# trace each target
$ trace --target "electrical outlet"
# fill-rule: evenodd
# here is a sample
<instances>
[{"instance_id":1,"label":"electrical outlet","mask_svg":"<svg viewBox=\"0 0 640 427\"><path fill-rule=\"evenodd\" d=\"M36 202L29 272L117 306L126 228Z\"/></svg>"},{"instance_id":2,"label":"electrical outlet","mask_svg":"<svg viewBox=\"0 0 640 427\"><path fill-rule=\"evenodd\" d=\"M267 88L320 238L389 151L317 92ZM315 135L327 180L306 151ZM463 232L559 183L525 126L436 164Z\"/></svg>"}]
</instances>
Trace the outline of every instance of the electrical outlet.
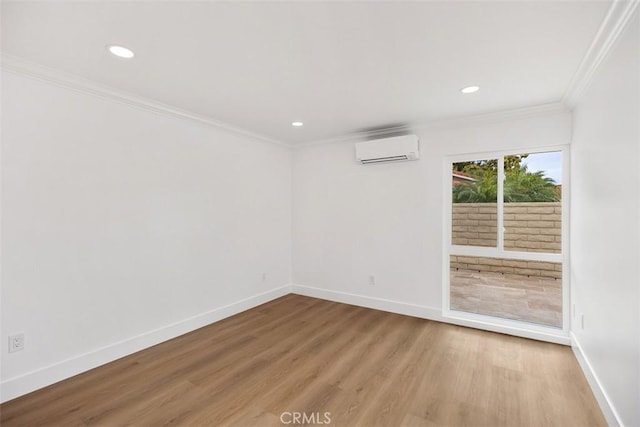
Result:
<instances>
[{"instance_id":1,"label":"electrical outlet","mask_svg":"<svg viewBox=\"0 0 640 427\"><path fill-rule=\"evenodd\" d=\"M268 273L264 272L262 274L262 281L263 283L267 281L267 274Z\"/></svg>"},{"instance_id":2,"label":"electrical outlet","mask_svg":"<svg viewBox=\"0 0 640 427\"><path fill-rule=\"evenodd\" d=\"M24 349L24 334L22 333L21 333L9 336L9 353L20 351Z\"/></svg>"},{"instance_id":3,"label":"electrical outlet","mask_svg":"<svg viewBox=\"0 0 640 427\"><path fill-rule=\"evenodd\" d=\"M581 329L585 330L584 329L585 325L584 318L584 314L581 314L580 317L580 321Z\"/></svg>"},{"instance_id":4,"label":"electrical outlet","mask_svg":"<svg viewBox=\"0 0 640 427\"><path fill-rule=\"evenodd\" d=\"M375 275L370 275L369 278L369 285L371 286L375 286L376 282Z\"/></svg>"}]
</instances>

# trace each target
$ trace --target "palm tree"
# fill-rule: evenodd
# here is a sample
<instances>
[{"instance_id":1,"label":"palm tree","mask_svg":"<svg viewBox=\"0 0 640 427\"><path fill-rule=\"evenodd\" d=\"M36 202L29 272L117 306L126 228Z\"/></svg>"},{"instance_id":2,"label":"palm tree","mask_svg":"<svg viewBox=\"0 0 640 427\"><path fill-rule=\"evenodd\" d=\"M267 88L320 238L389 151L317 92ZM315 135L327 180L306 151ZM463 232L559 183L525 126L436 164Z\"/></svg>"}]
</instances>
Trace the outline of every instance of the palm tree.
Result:
<instances>
[{"instance_id":1,"label":"palm tree","mask_svg":"<svg viewBox=\"0 0 640 427\"><path fill-rule=\"evenodd\" d=\"M504 202L555 202L560 200L555 181L551 178L545 177L543 171L533 172L529 172L525 164L521 168L509 171L505 174L504 195Z\"/></svg>"},{"instance_id":2,"label":"palm tree","mask_svg":"<svg viewBox=\"0 0 640 427\"><path fill-rule=\"evenodd\" d=\"M489 169L479 170L475 176L476 181L472 183L457 185L453 187L453 203L495 203L497 200L497 177L495 171Z\"/></svg>"},{"instance_id":3,"label":"palm tree","mask_svg":"<svg viewBox=\"0 0 640 427\"><path fill-rule=\"evenodd\" d=\"M505 172L504 195L504 202L554 202L560 200L555 181L549 177L545 177L543 172L529 172L526 164L517 168L513 168ZM497 199L497 178L495 170L488 168L483 170L477 170L475 174L476 181L472 183L457 185L453 187L453 203L495 203Z\"/></svg>"}]
</instances>

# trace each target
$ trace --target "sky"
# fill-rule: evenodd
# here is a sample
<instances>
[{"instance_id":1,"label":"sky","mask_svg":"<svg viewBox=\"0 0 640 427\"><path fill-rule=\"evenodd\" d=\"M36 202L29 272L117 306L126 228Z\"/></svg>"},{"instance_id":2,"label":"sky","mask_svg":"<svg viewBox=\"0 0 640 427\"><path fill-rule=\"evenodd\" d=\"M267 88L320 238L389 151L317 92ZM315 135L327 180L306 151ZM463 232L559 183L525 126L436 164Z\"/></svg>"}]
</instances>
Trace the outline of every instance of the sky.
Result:
<instances>
[{"instance_id":1,"label":"sky","mask_svg":"<svg viewBox=\"0 0 640 427\"><path fill-rule=\"evenodd\" d=\"M562 184L562 152L549 152L547 153L540 153L530 154L527 158L523 159L523 162L528 165L528 170L532 172L543 171L546 176L552 178L558 184Z\"/></svg>"}]
</instances>

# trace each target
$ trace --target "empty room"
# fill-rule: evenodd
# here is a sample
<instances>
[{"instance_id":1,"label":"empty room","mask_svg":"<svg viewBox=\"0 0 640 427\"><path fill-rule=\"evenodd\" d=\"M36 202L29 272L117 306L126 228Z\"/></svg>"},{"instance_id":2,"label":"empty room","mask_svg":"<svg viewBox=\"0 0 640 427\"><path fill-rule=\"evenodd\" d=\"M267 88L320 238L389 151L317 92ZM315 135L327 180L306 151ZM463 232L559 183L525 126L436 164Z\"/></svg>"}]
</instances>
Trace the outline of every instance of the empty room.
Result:
<instances>
[{"instance_id":1,"label":"empty room","mask_svg":"<svg viewBox=\"0 0 640 427\"><path fill-rule=\"evenodd\" d=\"M488 426L640 426L640 0L370 1L2 1L0 51L1 162L0 425L5 426Z\"/></svg>"}]
</instances>

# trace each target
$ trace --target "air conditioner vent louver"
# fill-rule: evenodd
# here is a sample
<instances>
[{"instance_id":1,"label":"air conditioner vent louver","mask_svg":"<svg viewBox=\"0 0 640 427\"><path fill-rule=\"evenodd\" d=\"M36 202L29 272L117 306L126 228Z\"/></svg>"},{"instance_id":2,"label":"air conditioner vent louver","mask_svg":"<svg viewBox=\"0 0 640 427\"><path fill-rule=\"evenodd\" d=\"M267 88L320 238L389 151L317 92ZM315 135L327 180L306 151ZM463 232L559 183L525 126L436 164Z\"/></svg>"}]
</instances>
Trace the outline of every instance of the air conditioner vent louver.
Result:
<instances>
[{"instance_id":1,"label":"air conditioner vent louver","mask_svg":"<svg viewBox=\"0 0 640 427\"><path fill-rule=\"evenodd\" d=\"M376 163L387 162L400 161L404 161L409 160L407 156L405 155L401 155L403 156L396 156L379 158L373 159L361 160L362 165L363 164Z\"/></svg>"},{"instance_id":2,"label":"air conditioner vent louver","mask_svg":"<svg viewBox=\"0 0 640 427\"><path fill-rule=\"evenodd\" d=\"M416 160L420 158L418 137L414 135L406 135L402 136L389 138L357 143L355 145L357 161L363 164L369 164L395 162L401 161Z\"/></svg>"}]
</instances>

